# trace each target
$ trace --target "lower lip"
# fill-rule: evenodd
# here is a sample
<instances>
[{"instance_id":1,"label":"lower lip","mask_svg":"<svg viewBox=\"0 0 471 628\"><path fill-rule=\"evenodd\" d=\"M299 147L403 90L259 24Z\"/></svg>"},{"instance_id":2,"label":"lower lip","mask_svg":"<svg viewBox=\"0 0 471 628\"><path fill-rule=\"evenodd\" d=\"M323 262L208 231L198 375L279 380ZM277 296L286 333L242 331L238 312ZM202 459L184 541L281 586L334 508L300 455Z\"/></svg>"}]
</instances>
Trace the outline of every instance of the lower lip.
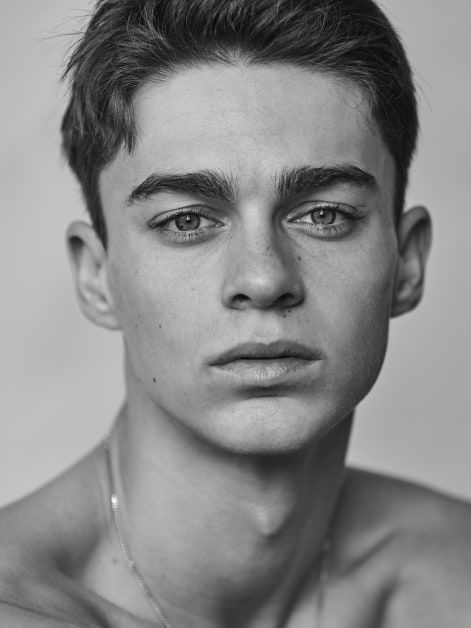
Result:
<instances>
[{"instance_id":1,"label":"lower lip","mask_svg":"<svg viewBox=\"0 0 471 628\"><path fill-rule=\"evenodd\" d=\"M319 362L295 357L286 357L288 358L264 359L241 359L232 361L226 364L214 367L242 383L251 386L269 386L294 383L307 374L307 371Z\"/></svg>"}]
</instances>

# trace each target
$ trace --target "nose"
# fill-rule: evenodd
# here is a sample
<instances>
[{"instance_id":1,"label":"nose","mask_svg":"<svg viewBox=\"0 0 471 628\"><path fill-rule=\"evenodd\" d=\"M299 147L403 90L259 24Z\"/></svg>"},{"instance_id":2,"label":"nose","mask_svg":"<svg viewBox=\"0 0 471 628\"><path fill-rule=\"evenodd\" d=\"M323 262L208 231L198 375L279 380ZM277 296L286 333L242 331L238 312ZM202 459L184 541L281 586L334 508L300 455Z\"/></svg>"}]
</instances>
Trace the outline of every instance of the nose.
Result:
<instances>
[{"instance_id":1,"label":"nose","mask_svg":"<svg viewBox=\"0 0 471 628\"><path fill-rule=\"evenodd\" d=\"M265 229L263 234L246 233L232 243L231 253L227 258L227 264L222 291L222 299L225 306L235 309L284 309L293 307L304 300L304 286L299 271L299 265L289 243L279 241L274 234Z\"/></svg>"}]
</instances>

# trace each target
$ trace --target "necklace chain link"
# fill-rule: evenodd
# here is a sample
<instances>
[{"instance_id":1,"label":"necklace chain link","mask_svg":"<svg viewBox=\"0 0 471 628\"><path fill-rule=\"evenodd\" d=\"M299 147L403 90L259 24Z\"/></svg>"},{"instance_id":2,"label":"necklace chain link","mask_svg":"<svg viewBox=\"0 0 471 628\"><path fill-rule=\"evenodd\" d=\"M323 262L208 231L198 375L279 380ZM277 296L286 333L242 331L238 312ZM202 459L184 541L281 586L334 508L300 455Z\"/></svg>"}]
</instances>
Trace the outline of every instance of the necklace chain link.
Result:
<instances>
[{"instance_id":1,"label":"necklace chain link","mask_svg":"<svg viewBox=\"0 0 471 628\"><path fill-rule=\"evenodd\" d=\"M110 445L107 438L103 442L107 462L109 485L109 497L114 527L121 549L127 565L134 577L151 607L160 624L165 628L175 628L170 620L163 610L160 603L150 589L141 573L133 556L130 550L129 545L122 521L120 506L115 484ZM320 559L318 609L318 615L317 628L324 628L324 611L329 578L330 564L330 558L331 542L327 536L322 546Z\"/></svg>"}]
</instances>

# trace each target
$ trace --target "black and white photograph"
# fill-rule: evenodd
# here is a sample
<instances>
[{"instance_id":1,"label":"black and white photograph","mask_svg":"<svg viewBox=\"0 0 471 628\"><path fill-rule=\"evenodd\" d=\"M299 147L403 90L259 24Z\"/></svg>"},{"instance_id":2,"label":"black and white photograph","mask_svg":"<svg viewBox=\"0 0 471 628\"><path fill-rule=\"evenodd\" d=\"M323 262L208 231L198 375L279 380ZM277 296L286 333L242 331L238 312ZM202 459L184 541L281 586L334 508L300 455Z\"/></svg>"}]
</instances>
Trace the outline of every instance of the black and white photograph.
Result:
<instances>
[{"instance_id":1,"label":"black and white photograph","mask_svg":"<svg viewBox=\"0 0 471 628\"><path fill-rule=\"evenodd\" d=\"M2 139L0 150L4 226L1 253L0 617L0 628L471 628L471 419L469 414L471 275L470 145L471 139L471 5L464 0L161 0L7 0L1 3Z\"/></svg>"}]
</instances>

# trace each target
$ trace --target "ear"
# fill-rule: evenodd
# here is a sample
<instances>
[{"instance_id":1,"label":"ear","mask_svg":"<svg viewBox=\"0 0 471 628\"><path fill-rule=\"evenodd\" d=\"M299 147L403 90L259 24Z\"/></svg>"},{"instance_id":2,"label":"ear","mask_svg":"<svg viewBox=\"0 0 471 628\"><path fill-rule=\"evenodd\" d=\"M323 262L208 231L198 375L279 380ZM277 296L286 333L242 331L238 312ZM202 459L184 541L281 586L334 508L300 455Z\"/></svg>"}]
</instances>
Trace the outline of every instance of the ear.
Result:
<instances>
[{"instance_id":1,"label":"ear","mask_svg":"<svg viewBox=\"0 0 471 628\"><path fill-rule=\"evenodd\" d=\"M396 270L395 287L391 315L397 316L414 309L421 299L423 292L426 265L431 243L432 230L430 216L426 208L419 206L412 208L402 215L397 234L399 251L399 257Z\"/></svg>"},{"instance_id":2,"label":"ear","mask_svg":"<svg viewBox=\"0 0 471 628\"><path fill-rule=\"evenodd\" d=\"M109 286L108 276L107 253L103 244L92 227L84 222L76 221L71 224L67 231L67 243L69 256L74 276L76 289L81 310L88 319L99 326L112 330L121 329L116 313L116 309Z\"/></svg>"}]
</instances>

